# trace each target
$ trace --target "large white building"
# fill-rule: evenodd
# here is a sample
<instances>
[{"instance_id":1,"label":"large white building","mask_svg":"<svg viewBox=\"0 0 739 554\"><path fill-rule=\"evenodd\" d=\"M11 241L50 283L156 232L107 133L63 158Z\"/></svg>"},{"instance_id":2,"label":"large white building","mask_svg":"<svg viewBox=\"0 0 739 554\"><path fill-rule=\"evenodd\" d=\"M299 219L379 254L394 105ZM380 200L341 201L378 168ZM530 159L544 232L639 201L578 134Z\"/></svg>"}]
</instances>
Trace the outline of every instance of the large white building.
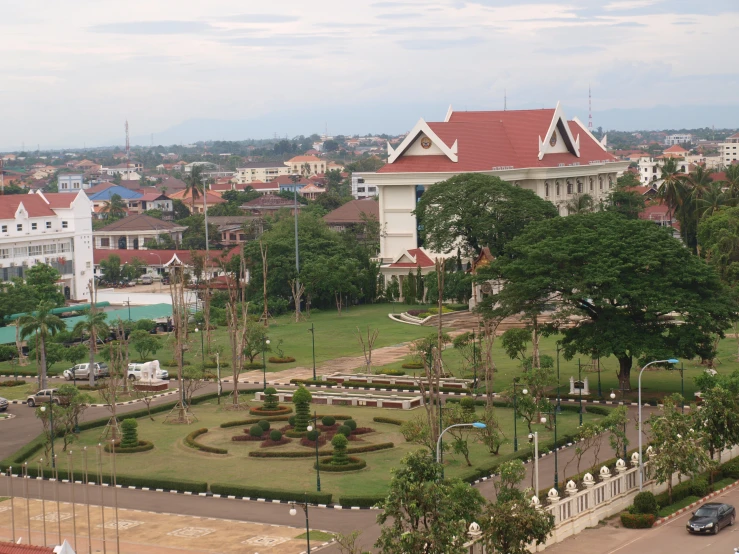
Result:
<instances>
[{"instance_id":1,"label":"large white building","mask_svg":"<svg viewBox=\"0 0 739 554\"><path fill-rule=\"evenodd\" d=\"M280 176L290 174L290 168L284 162L278 161L269 161L267 162L250 162L236 169L235 179L238 184L248 184L254 182L268 183Z\"/></svg>"},{"instance_id":2,"label":"large white building","mask_svg":"<svg viewBox=\"0 0 739 554\"><path fill-rule=\"evenodd\" d=\"M84 178L83 174L59 174L57 178L58 180L58 191L61 193L76 193L84 189L89 189L90 187L89 183L84 183Z\"/></svg>"},{"instance_id":3,"label":"large white building","mask_svg":"<svg viewBox=\"0 0 739 554\"><path fill-rule=\"evenodd\" d=\"M356 199L372 198L378 195L376 186L365 183L364 176L359 174L352 174L351 184L352 188L351 194Z\"/></svg>"},{"instance_id":4,"label":"large white building","mask_svg":"<svg viewBox=\"0 0 739 554\"><path fill-rule=\"evenodd\" d=\"M725 140L720 146L720 154L722 162L725 166L728 166L735 162L739 162L739 133L736 133Z\"/></svg>"},{"instance_id":5,"label":"large white building","mask_svg":"<svg viewBox=\"0 0 739 554\"><path fill-rule=\"evenodd\" d=\"M418 231L418 223L413 212L420 197L427 188L461 173L473 172L497 176L518 186L529 189L556 205L562 215L566 215L566 202L579 194L590 194L596 202L604 200L628 165L629 161L617 161L577 118L569 122L559 104L555 109L509 111L454 111L450 108L443 122L427 122L421 119L395 150L388 144L388 163L376 172L356 174L366 187L376 187L379 197L381 234L380 247L381 268L385 276L408 274L409 268L420 266L425 273L433 268L426 262L438 254L423 251Z\"/></svg>"},{"instance_id":6,"label":"large white building","mask_svg":"<svg viewBox=\"0 0 739 554\"><path fill-rule=\"evenodd\" d=\"M673 134L665 137L664 142L665 146L671 146L675 145L693 143L693 136L690 134Z\"/></svg>"},{"instance_id":7,"label":"large white building","mask_svg":"<svg viewBox=\"0 0 739 554\"><path fill-rule=\"evenodd\" d=\"M5 196L0 204L0 280L9 281L17 277L24 277L28 268L38 263L48 264L60 272L60 288L67 298L77 300L89 300L87 284L93 275L92 204L84 192L80 191L76 194L60 193L43 193L39 191L34 194Z\"/></svg>"}]
</instances>

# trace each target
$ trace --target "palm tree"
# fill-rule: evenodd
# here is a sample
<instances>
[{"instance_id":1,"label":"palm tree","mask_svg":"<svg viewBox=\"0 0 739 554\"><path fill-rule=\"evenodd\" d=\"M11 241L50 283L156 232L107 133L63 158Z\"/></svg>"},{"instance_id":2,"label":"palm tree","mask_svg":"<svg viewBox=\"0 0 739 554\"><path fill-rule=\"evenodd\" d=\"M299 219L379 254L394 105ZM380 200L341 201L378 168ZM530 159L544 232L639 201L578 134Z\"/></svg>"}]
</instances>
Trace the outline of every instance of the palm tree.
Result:
<instances>
[{"instance_id":1,"label":"palm tree","mask_svg":"<svg viewBox=\"0 0 739 554\"><path fill-rule=\"evenodd\" d=\"M104 312L98 312L95 310L94 303L91 303L91 308L84 311L84 319L77 322L73 329L73 334L81 337L86 334L89 338L89 382L90 386L94 386L94 374L93 370L95 362L96 343L98 337L107 336L110 331L106 322L107 314Z\"/></svg>"},{"instance_id":2,"label":"palm tree","mask_svg":"<svg viewBox=\"0 0 739 554\"><path fill-rule=\"evenodd\" d=\"M723 207L729 205L731 206L736 205L736 199L731 197L730 191L725 190L725 183L721 182L711 182L697 201L698 210L697 215L699 220L703 218L713 215Z\"/></svg>"},{"instance_id":3,"label":"palm tree","mask_svg":"<svg viewBox=\"0 0 739 554\"><path fill-rule=\"evenodd\" d=\"M660 184L658 188L658 195L667 205L669 210L670 222L678 207L682 205L684 198L684 177L678 173L678 167L675 159L670 158L665 160L664 164L660 167L661 171Z\"/></svg>"},{"instance_id":4,"label":"palm tree","mask_svg":"<svg viewBox=\"0 0 739 554\"><path fill-rule=\"evenodd\" d=\"M55 306L50 302L41 302L38 306L36 311L30 314L27 314L19 318L18 323L20 327L20 336L24 339L34 334L36 335L36 347L38 347L40 367L39 365L40 385L41 390L47 388L46 345L48 338L54 335L58 332L66 329L66 326L62 319L50 312Z\"/></svg>"},{"instance_id":5,"label":"palm tree","mask_svg":"<svg viewBox=\"0 0 739 554\"><path fill-rule=\"evenodd\" d=\"M585 213L593 211L594 203L592 196L588 194L580 194L576 195L566 202L565 206L569 215L574 214Z\"/></svg>"},{"instance_id":6,"label":"palm tree","mask_svg":"<svg viewBox=\"0 0 739 554\"><path fill-rule=\"evenodd\" d=\"M101 213L105 213L108 219L116 220L125 217L126 213L126 205L121 196L117 194L113 194L110 198L110 200L105 203L101 210Z\"/></svg>"},{"instance_id":7,"label":"palm tree","mask_svg":"<svg viewBox=\"0 0 739 554\"><path fill-rule=\"evenodd\" d=\"M739 197L739 165L733 164L725 168L725 173L726 177L725 184L729 187L730 191L732 197Z\"/></svg>"},{"instance_id":8,"label":"palm tree","mask_svg":"<svg viewBox=\"0 0 739 554\"><path fill-rule=\"evenodd\" d=\"M196 199L205 194L204 190L203 175L203 166L199 165L193 165L190 174L185 179L186 187L184 193L185 198L189 193L191 197L191 213L196 213L194 208Z\"/></svg>"},{"instance_id":9,"label":"palm tree","mask_svg":"<svg viewBox=\"0 0 739 554\"><path fill-rule=\"evenodd\" d=\"M692 196L699 200L708 189L713 180L711 176L713 170L707 169L703 166L697 165L694 170L687 175L685 179L687 184L692 188Z\"/></svg>"}]
</instances>

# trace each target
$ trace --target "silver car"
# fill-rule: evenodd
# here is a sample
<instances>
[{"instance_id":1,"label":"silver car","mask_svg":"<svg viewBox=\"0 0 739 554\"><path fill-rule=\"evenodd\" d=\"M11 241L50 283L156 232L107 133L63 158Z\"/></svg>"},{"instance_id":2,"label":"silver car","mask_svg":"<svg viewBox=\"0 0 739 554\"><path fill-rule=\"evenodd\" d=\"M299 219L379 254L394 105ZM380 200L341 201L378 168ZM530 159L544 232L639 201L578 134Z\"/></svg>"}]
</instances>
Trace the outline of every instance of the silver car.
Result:
<instances>
[{"instance_id":1,"label":"silver car","mask_svg":"<svg viewBox=\"0 0 739 554\"><path fill-rule=\"evenodd\" d=\"M68 369L63 372L63 377L69 381L81 379L82 380L89 380L89 363L84 363L82 364L78 364L73 367ZM93 377L96 379L107 376L109 372L106 364L94 363Z\"/></svg>"},{"instance_id":2,"label":"silver car","mask_svg":"<svg viewBox=\"0 0 739 554\"><path fill-rule=\"evenodd\" d=\"M0 412L3 412L7 410L9 405L9 404L8 400L2 397L0 397Z\"/></svg>"}]
</instances>

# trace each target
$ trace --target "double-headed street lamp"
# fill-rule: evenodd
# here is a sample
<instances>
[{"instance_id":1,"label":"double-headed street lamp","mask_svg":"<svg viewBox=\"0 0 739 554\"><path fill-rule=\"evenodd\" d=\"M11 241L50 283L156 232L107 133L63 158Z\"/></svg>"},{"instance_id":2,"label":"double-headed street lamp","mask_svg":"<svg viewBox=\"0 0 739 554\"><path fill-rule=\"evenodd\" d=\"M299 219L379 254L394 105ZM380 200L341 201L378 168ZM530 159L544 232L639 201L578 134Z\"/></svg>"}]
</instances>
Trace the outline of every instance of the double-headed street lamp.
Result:
<instances>
[{"instance_id":1,"label":"double-headed street lamp","mask_svg":"<svg viewBox=\"0 0 739 554\"><path fill-rule=\"evenodd\" d=\"M517 411L517 404L516 387L522 385L519 385L519 378L515 377L513 380L513 396L514 418L514 452L517 452L518 448L517 427L518 412ZM523 395L527 395L529 391L525 388L525 384L524 387L521 391Z\"/></svg>"},{"instance_id":2,"label":"double-headed street lamp","mask_svg":"<svg viewBox=\"0 0 739 554\"><path fill-rule=\"evenodd\" d=\"M642 438L643 434L642 417L641 379L644 370L651 365L663 363L675 364L679 363L679 360L672 358L665 360L658 360L650 362L643 366L639 373L638 382L638 409L639 433L638 437L639 453L639 478L638 482L640 491L642 490L643 484L643 471Z\"/></svg>"}]
</instances>

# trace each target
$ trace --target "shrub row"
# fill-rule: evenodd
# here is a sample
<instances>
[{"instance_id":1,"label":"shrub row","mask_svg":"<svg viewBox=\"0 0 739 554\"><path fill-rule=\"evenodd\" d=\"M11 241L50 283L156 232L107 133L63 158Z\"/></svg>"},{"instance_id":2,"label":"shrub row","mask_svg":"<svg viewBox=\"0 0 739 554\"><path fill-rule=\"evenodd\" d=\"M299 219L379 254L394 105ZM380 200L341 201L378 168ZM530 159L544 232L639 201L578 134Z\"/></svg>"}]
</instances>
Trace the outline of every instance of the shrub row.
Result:
<instances>
[{"instance_id":1,"label":"shrub row","mask_svg":"<svg viewBox=\"0 0 739 554\"><path fill-rule=\"evenodd\" d=\"M289 414L293 412L292 407L288 406L281 406L276 409L272 410L268 410L261 407L257 406L249 409L249 413L253 415L272 416L276 416Z\"/></svg>"},{"instance_id":2,"label":"shrub row","mask_svg":"<svg viewBox=\"0 0 739 554\"><path fill-rule=\"evenodd\" d=\"M194 431L187 435L184 440L185 444L190 447L201 451L210 453L219 454L226 454L229 452L225 449L212 447L198 443L195 439L200 436L208 432L208 428L202 428Z\"/></svg>"},{"instance_id":3,"label":"shrub row","mask_svg":"<svg viewBox=\"0 0 739 554\"><path fill-rule=\"evenodd\" d=\"M280 491L248 486L229 484L220 484L214 483L209 487L212 493L224 496L233 496L255 498L261 498L267 500L298 501L306 500L311 503L318 504L331 504L332 500L332 493L327 493L288 491Z\"/></svg>"},{"instance_id":4,"label":"shrub row","mask_svg":"<svg viewBox=\"0 0 739 554\"><path fill-rule=\"evenodd\" d=\"M405 422L402 420L391 418L378 416L373 418L373 421L379 423L383 423L400 426Z\"/></svg>"},{"instance_id":5,"label":"shrub row","mask_svg":"<svg viewBox=\"0 0 739 554\"><path fill-rule=\"evenodd\" d=\"M269 357L268 360L271 363L291 363L296 361L294 357L286 356L284 357Z\"/></svg>"},{"instance_id":6,"label":"shrub row","mask_svg":"<svg viewBox=\"0 0 739 554\"><path fill-rule=\"evenodd\" d=\"M406 372L396 369L383 369L378 372L378 374L382 375L395 376L405 376Z\"/></svg>"},{"instance_id":7,"label":"shrub row","mask_svg":"<svg viewBox=\"0 0 739 554\"><path fill-rule=\"evenodd\" d=\"M643 529L652 527L656 519L655 515L651 514L632 514L628 512L622 512L620 516L623 526L632 529Z\"/></svg>"},{"instance_id":8,"label":"shrub row","mask_svg":"<svg viewBox=\"0 0 739 554\"><path fill-rule=\"evenodd\" d=\"M353 496L347 495L338 497L338 504L342 506L367 507L373 507L382 502L387 498L383 495L370 496L372 495L364 496Z\"/></svg>"},{"instance_id":9,"label":"shrub row","mask_svg":"<svg viewBox=\"0 0 739 554\"><path fill-rule=\"evenodd\" d=\"M0 387L11 387L25 385L27 381L21 380L6 380L4 381L0 381Z\"/></svg>"},{"instance_id":10,"label":"shrub row","mask_svg":"<svg viewBox=\"0 0 739 554\"><path fill-rule=\"evenodd\" d=\"M315 453L308 450L304 451L292 451L270 452L255 451L248 454L250 457L263 458L301 458L315 456ZM395 447L393 442L384 443L370 444L362 446L347 448L347 454L356 454L384 450ZM331 454L331 451L323 452L319 451L319 455L325 456Z\"/></svg>"},{"instance_id":11,"label":"shrub row","mask_svg":"<svg viewBox=\"0 0 739 554\"><path fill-rule=\"evenodd\" d=\"M325 387L333 387L338 384L334 381L328 381L317 379L316 380L310 379L291 379L289 382L296 385L313 385Z\"/></svg>"},{"instance_id":12,"label":"shrub row","mask_svg":"<svg viewBox=\"0 0 739 554\"><path fill-rule=\"evenodd\" d=\"M241 435L235 435L231 437L231 440L235 442L261 441L263 440L261 436L253 436L249 434L245 434Z\"/></svg>"},{"instance_id":13,"label":"shrub row","mask_svg":"<svg viewBox=\"0 0 739 554\"><path fill-rule=\"evenodd\" d=\"M412 362L402 363L401 367L405 369L412 369L416 370L421 369L425 366L421 363Z\"/></svg>"},{"instance_id":14,"label":"shrub row","mask_svg":"<svg viewBox=\"0 0 739 554\"><path fill-rule=\"evenodd\" d=\"M138 446L134 447L126 448L120 448L120 440L117 444L116 442L115 451L116 454L136 453L152 450L154 448L154 444L150 441L138 440ZM105 451L109 453L112 451L110 443L107 443L104 447Z\"/></svg>"},{"instance_id":15,"label":"shrub row","mask_svg":"<svg viewBox=\"0 0 739 554\"><path fill-rule=\"evenodd\" d=\"M319 459L319 464L321 471L332 472L340 472L357 471L365 468L367 464L365 460L355 457L348 457L349 462L341 465L334 465L332 462L332 458L327 458ZM317 466L314 462L314 468Z\"/></svg>"},{"instance_id":16,"label":"shrub row","mask_svg":"<svg viewBox=\"0 0 739 554\"><path fill-rule=\"evenodd\" d=\"M605 416L610 415L612 409L607 407L590 404L585 406L587 412L592 414ZM561 403L561 410L564 411L579 413L580 410L579 405L574 405L567 403ZM500 400L496 400L492 402L494 407L510 407L513 403ZM446 398L446 402L457 403L461 402L462 399L457 397ZM475 406L485 406L487 402L483 399L475 399ZM462 390L466 391L466 389L457 389Z\"/></svg>"},{"instance_id":17,"label":"shrub row","mask_svg":"<svg viewBox=\"0 0 739 554\"><path fill-rule=\"evenodd\" d=\"M290 416L266 416L258 418L250 418L242 420L236 420L222 423L220 426L221 428L225 428L241 426L249 425L258 423L263 420L272 421L288 421Z\"/></svg>"},{"instance_id":18,"label":"shrub row","mask_svg":"<svg viewBox=\"0 0 739 554\"><path fill-rule=\"evenodd\" d=\"M262 363L254 362L248 362L244 364L243 368L246 369L250 370L259 369L263 369L264 367Z\"/></svg>"},{"instance_id":19,"label":"shrub row","mask_svg":"<svg viewBox=\"0 0 739 554\"><path fill-rule=\"evenodd\" d=\"M341 385L345 388L381 388L397 390L406 390L415 391L419 390L419 387L415 385L405 384L389 384L369 383L349 381L346 381ZM448 393L452 392L459 393L469 393L469 389L442 386L438 388L442 392Z\"/></svg>"}]
</instances>

